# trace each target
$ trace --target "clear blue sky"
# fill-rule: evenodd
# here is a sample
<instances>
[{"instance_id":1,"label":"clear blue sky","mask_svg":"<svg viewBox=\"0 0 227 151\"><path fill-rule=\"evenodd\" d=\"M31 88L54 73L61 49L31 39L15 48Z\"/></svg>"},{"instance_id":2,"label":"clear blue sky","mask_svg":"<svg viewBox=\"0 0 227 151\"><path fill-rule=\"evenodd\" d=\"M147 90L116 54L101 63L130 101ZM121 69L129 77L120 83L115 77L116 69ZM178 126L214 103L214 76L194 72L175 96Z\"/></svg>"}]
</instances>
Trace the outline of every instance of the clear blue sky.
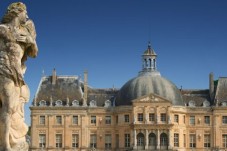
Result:
<instances>
[{"instance_id":1,"label":"clear blue sky","mask_svg":"<svg viewBox=\"0 0 227 151\"><path fill-rule=\"evenodd\" d=\"M50 75L55 67L58 75L82 75L85 69L89 71L88 80L90 86L98 88L109 88L113 86L119 88L128 80L136 76L141 69L141 55L147 47L148 40L152 42L152 46L158 55L157 66L162 75L173 82L179 87L182 85L184 89L204 89L208 88L208 75L211 71L214 72L216 80L219 76L227 76L227 0L118 0L57 0L53 1L49 0L20 0L27 5L29 17L35 22L37 33L37 41L39 49L39 53L37 59L28 59L27 64L28 68L25 77L25 79L31 90L31 100L34 96L44 69L46 75ZM0 16L2 17L10 3L16 1L8 0L0 0ZM31 101L26 105L26 122L30 125L30 113L29 108Z\"/></svg>"}]
</instances>

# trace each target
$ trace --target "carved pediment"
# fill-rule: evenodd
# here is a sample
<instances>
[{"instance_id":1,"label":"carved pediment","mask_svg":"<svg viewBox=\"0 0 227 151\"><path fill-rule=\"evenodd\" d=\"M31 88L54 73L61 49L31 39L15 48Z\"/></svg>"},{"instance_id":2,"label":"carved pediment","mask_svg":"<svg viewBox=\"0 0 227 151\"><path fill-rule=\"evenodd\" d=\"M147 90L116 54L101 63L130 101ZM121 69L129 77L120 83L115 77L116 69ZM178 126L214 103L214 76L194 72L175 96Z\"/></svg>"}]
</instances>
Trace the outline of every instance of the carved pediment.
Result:
<instances>
[{"instance_id":1,"label":"carved pediment","mask_svg":"<svg viewBox=\"0 0 227 151\"><path fill-rule=\"evenodd\" d=\"M133 99L133 103L137 103L141 102L142 103L147 103L145 102L150 103L154 102L152 103L159 102L168 103L172 102L168 100L157 95L151 93L151 94L138 98L134 100Z\"/></svg>"}]
</instances>

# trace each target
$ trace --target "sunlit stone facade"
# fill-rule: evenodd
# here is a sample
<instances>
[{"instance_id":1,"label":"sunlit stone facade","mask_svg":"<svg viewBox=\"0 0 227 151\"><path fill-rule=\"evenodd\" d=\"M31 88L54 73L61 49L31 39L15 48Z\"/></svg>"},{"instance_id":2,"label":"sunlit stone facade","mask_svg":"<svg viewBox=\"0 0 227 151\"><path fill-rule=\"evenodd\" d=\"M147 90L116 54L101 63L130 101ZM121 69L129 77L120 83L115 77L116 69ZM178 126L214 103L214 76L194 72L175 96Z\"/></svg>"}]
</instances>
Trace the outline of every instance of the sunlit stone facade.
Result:
<instances>
[{"instance_id":1,"label":"sunlit stone facade","mask_svg":"<svg viewBox=\"0 0 227 151\"><path fill-rule=\"evenodd\" d=\"M130 80L119 90L114 88L106 89L96 89L88 86L87 79L87 72L85 72L83 81L77 76L57 76L55 69L52 76L43 76L40 83L31 108L31 135L32 142L30 147L32 151L39 150L54 151L59 150L63 151L86 150L98 150L102 151L107 150L123 151L130 150L157 150L200 151L227 150L227 78L221 77L217 80L213 80L213 74L209 74L209 89L201 90L189 90L179 89L170 81L162 77L158 71L156 62L157 56L153 49L149 46L142 56L143 64L143 68L137 77Z\"/></svg>"}]
</instances>

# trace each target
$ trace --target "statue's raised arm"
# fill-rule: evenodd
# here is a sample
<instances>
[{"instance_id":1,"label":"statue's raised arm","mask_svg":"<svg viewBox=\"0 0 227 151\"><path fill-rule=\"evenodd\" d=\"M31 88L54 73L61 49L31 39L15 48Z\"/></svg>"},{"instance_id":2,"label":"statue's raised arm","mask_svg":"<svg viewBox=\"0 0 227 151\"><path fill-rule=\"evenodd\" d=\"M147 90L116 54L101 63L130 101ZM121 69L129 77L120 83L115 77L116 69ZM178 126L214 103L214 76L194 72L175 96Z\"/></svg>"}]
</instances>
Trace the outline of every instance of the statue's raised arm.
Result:
<instances>
[{"instance_id":1,"label":"statue's raised arm","mask_svg":"<svg viewBox=\"0 0 227 151\"><path fill-rule=\"evenodd\" d=\"M28 128L24 121L24 111L23 107L25 103L29 100L30 93L28 87L25 83L23 78L26 70L25 62L29 56L33 58L37 56L38 50L36 42L36 32L34 24L30 19L28 20L27 12L26 7L23 3L19 2L16 3L12 3L8 8L1 22L0 27L0 151L28 151L28 144L26 143L25 136L27 132Z\"/></svg>"}]
</instances>

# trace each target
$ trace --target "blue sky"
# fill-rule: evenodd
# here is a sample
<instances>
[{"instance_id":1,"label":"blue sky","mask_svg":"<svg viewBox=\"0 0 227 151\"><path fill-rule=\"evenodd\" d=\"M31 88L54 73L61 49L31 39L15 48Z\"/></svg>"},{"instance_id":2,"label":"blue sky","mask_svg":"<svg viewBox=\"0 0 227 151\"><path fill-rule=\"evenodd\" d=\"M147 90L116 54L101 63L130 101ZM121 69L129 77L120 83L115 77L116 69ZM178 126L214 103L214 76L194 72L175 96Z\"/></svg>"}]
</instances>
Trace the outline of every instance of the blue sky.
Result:
<instances>
[{"instance_id":1,"label":"blue sky","mask_svg":"<svg viewBox=\"0 0 227 151\"><path fill-rule=\"evenodd\" d=\"M221 76L227 76L227 8L227 0L117 0L57 0L53 1L41 0L20 0L27 5L29 17L35 22L37 33L37 41L39 49L39 53L37 59L29 59L26 63L28 67L25 77L25 79L31 90L31 100L34 96L41 78L43 69L46 76L50 75L55 67L58 75L83 75L83 70L88 70L88 81L91 86L97 88L109 88L113 86L119 88L130 79L136 76L141 69L142 65L141 60L141 55L147 47L148 40L152 42L152 46L158 55L157 66L163 77L164 77L175 83L177 87L183 86L184 89L204 89L208 88L208 74L213 71L216 79ZM9 0L0 0L0 16L3 16L8 5L15 1ZM30 113L29 108L31 101L26 105L26 123L30 124Z\"/></svg>"}]
</instances>

